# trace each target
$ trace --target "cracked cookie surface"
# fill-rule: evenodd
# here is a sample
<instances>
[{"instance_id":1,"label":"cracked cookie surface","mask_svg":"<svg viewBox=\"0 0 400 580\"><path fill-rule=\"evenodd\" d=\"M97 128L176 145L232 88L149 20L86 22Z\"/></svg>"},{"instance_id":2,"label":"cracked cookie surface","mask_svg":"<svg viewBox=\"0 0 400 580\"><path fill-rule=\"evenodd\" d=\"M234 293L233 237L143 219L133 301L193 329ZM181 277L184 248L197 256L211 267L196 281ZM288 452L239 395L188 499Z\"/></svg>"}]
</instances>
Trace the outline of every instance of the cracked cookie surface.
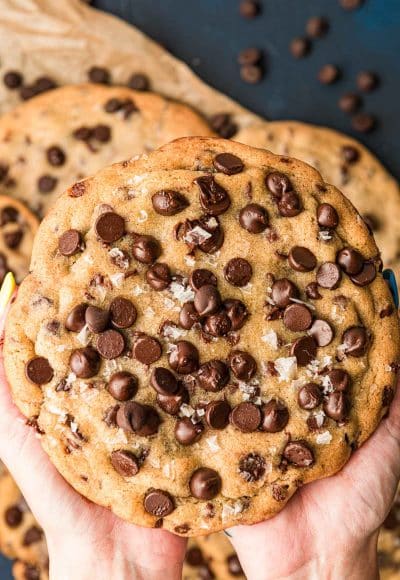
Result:
<instances>
[{"instance_id":1,"label":"cracked cookie surface","mask_svg":"<svg viewBox=\"0 0 400 580\"><path fill-rule=\"evenodd\" d=\"M65 192L40 227L33 249L32 272L21 286L7 323L5 347L6 370L17 406L39 427L43 446L61 473L80 493L130 521L147 526L161 526L182 535L201 535L240 523L253 523L277 514L300 485L337 472L355 449L374 431L392 399L399 354L399 326L391 296L381 274L379 254L372 235L349 201L305 163L220 139L192 138L178 140L146 156L109 167Z\"/></svg>"}]
</instances>

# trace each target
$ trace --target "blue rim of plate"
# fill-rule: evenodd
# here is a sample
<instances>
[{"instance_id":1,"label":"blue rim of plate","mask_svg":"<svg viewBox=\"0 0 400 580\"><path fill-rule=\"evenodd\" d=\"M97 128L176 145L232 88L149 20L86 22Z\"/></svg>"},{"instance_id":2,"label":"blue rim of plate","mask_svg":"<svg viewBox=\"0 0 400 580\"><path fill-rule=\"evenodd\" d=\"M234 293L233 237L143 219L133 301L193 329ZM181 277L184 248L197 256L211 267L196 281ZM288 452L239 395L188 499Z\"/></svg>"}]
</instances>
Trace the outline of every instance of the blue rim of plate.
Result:
<instances>
[{"instance_id":1,"label":"blue rim of plate","mask_svg":"<svg viewBox=\"0 0 400 580\"><path fill-rule=\"evenodd\" d=\"M390 269L385 269L383 272L383 277L388 283L395 305L396 308L400 307L399 306L399 294L395 276L394 272Z\"/></svg>"}]
</instances>

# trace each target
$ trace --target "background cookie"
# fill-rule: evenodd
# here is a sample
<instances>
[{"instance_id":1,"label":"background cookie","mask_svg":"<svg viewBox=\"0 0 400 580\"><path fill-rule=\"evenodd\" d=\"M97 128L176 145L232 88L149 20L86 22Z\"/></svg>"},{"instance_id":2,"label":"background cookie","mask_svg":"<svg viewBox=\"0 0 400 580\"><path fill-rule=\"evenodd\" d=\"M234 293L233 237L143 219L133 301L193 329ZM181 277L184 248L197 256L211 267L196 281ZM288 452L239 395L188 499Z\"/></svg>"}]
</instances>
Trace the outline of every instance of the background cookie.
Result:
<instances>
[{"instance_id":1,"label":"background cookie","mask_svg":"<svg viewBox=\"0 0 400 580\"><path fill-rule=\"evenodd\" d=\"M398 277L400 273L400 191L398 182L393 178L374 155L359 142L341 133L330 129L292 121L279 121L245 127L236 134L235 139L252 146L266 148L274 153L297 158L315 167L322 175L325 180L339 188L353 203L374 233L385 266L394 268Z\"/></svg>"},{"instance_id":2,"label":"background cookie","mask_svg":"<svg viewBox=\"0 0 400 580\"><path fill-rule=\"evenodd\" d=\"M34 236L37 230L39 222L36 216L22 203L6 195L0 195L0 285L8 271L12 271L16 279L17 283L21 282L28 272L32 249Z\"/></svg>"},{"instance_id":3,"label":"background cookie","mask_svg":"<svg viewBox=\"0 0 400 580\"><path fill-rule=\"evenodd\" d=\"M5 345L6 369L17 405L27 417L38 416L42 444L59 470L77 490L99 504L111 506L117 515L145 526L160 526L183 535L203 535L237 523L250 523L270 517L281 509L300 484L335 473L377 425L391 399L398 355L399 328L390 293L379 271L378 250L366 226L347 199L323 181L317 171L302 163L221 139L190 138L176 141L140 159L115 165L68 189L42 223L35 241L31 273L22 284L8 320Z\"/></svg>"},{"instance_id":4,"label":"background cookie","mask_svg":"<svg viewBox=\"0 0 400 580\"><path fill-rule=\"evenodd\" d=\"M59 194L76 181L85 177L110 164L153 149L176 138L188 135L202 135L209 136L213 134L208 125L201 117L188 107L148 92L138 92L122 87L110 87L98 85L81 85L60 88L32 99L0 118L0 191L23 201L40 216L44 215Z\"/></svg>"},{"instance_id":5,"label":"background cookie","mask_svg":"<svg viewBox=\"0 0 400 580\"><path fill-rule=\"evenodd\" d=\"M25 563L17 566L16 571L31 567L43 570L44 574L48 566L48 557L46 544L43 532L34 517L10 474L3 467L3 472L0 476L0 551L8 557L14 559L19 559ZM38 576L42 580L47 576ZM32 580L36 579L32 575ZM27 580L31 579L28 575Z\"/></svg>"},{"instance_id":6,"label":"background cookie","mask_svg":"<svg viewBox=\"0 0 400 580\"><path fill-rule=\"evenodd\" d=\"M235 578L245 578L244 574L237 556L228 538L222 533L196 538L190 538L184 564L182 578L184 580L231 580Z\"/></svg>"}]
</instances>

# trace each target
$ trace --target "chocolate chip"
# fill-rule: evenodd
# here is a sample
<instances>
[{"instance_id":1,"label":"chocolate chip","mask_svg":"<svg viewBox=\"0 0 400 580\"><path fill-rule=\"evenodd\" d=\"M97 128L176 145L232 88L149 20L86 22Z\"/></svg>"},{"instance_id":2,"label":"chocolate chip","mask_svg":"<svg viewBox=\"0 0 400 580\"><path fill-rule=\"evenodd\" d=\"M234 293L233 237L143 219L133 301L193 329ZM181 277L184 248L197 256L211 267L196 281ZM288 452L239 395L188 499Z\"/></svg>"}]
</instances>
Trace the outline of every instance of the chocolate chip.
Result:
<instances>
[{"instance_id":1,"label":"chocolate chip","mask_svg":"<svg viewBox=\"0 0 400 580\"><path fill-rule=\"evenodd\" d=\"M190 418L185 417L185 418L178 420L175 426L175 431L174 431L176 440L181 444L185 446L191 445L199 440L204 430L204 426L200 423L193 423Z\"/></svg>"},{"instance_id":2,"label":"chocolate chip","mask_svg":"<svg viewBox=\"0 0 400 580\"><path fill-rule=\"evenodd\" d=\"M332 328L329 323L324 320L317 319L313 323L308 333L314 338L316 342L318 347L324 347L330 344L333 339L334 334Z\"/></svg>"},{"instance_id":3,"label":"chocolate chip","mask_svg":"<svg viewBox=\"0 0 400 580\"><path fill-rule=\"evenodd\" d=\"M347 329L343 334L342 338L342 342L344 345L344 352L348 355L354 357L359 357L363 356L366 352L368 348L368 336L365 328L360 326L354 326Z\"/></svg>"},{"instance_id":4,"label":"chocolate chip","mask_svg":"<svg viewBox=\"0 0 400 580\"><path fill-rule=\"evenodd\" d=\"M72 352L69 363L72 371L78 378L90 378L96 375L100 367L100 358L98 352L92 347L89 346L84 348L78 349Z\"/></svg>"},{"instance_id":5,"label":"chocolate chip","mask_svg":"<svg viewBox=\"0 0 400 580\"><path fill-rule=\"evenodd\" d=\"M189 485L192 496L198 499L205 500L209 500L214 498L220 493L222 485L221 479L218 473L212 469L204 467L201 467L194 471L190 479Z\"/></svg>"},{"instance_id":6,"label":"chocolate chip","mask_svg":"<svg viewBox=\"0 0 400 580\"><path fill-rule=\"evenodd\" d=\"M113 467L121 476L126 477L131 477L136 475L139 471L139 463L137 458L131 451L127 450L116 450L111 453L111 463Z\"/></svg>"},{"instance_id":7,"label":"chocolate chip","mask_svg":"<svg viewBox=\"0 0 400 580\"><path fill-rule=\"evenodd\" d=\"M169 493L165 491L158 489L152 489L146 493L144 500L144 509L149 513L154 516L161 518L166 516L173 512L175 508L174 501Z\"/></svg>"},{"instance_id":8,"label":"chocolate chip","mask_svg":"<svg viewBox=\"0 0 400 580\"><path fill-rule=\"evenodd\" d=\"M162 355L162 349L161 345L157 339L148 335L141 335L134 342L132 351L133 357L143 364L149 365L157 361Z\"/></svg>"},{"instance_id":9,"label":"chocolate chip","mask_svg":"<svg viewBox=\"0 0 400 580\"><path fill-rule=\"evenodd\" d=\"M225 428L229 422L229 417L231 410L229 405L226 401L221 400L217 401L212 401L206 405L206 413L205 418L207 423L209 427L220 430Z\"/></svg>"},{"instance_id":10,"label":"chocolate chip","mask_svg":"<svg viewBox=\"0 0 400 580\"><path fill-rule=\"evenodd\" d=\"M71 229L64 232L60 237L58 241L58 248L61 254L65 256L71 256L76 254L82 250L82 240L80 232L74 229Z\"/></svg>"},{"instance_id":11,"label":"chocolate chip","mask_svg":"<svg viewBox=\"0 0 400 580\"><path fill-rule=\"evenodd\" d=\"M321 227L330 229L334 229L338 226L339 218L336 209L331 205L327 203L322 203L324 204L319 205L317 211L317 217L318 223Z\"/></svg>"},{"instance_id":12,"label":"chocolate chip","mask_svg":"<svg viewBox=\"0 0 400 580\"><path fill-rule=\"evenodd\" d=\"M111 243L115 242L121 238L125 233L125 222L122 216L114 212L110 211L106 211L100 215L97 219L95 223L95 230L97 235L103 242L107 243Z\"/></svg>"},{"instance_id":13,"label":"chocolate chip","mask_svg":"<svg viewBox=\"0 0 400 580\"><path fill-rule=\"evenodd\" d=\"M248 433L253 432L257 430L261 422L262 418L261 412L259 407L250 402L242 402L235 406L231 412L230 419L233 425L243 433Z\"/></svg>"},{"instance_id":14,"label":"chocolate chip","mask_svg":"<svg viewBox=\"0 0 400 580\"><path fill-rule=\"evenodd\" d=\"M283 430L287 424L289 420L289 412L287 408L284 404L276 400L272 400L262 406L262 417L261 430L267 432L273 433L278 432Z\"/></svg>"},{"instance_id":15,"label":"chocolate chip","mask_svg":"<svg viewBox=\"0 0 400 580\"><path fill-rule=\"evenodd\" d=\"M203 565L205 563L204 558L202 552L200 548L196 546L191 546L193 547L188 548L186 552L185 559L186 562L189 566L196 567Z\"/></svg>"},{"instance_id":16,"label":"chocolate chip","mask_svg":"<svg viewBox=\"0 0 400 580\"><path fill-rule=\"evenodd\" d=\"M123 335L115 330L107 330L99 335L96 345L97 349L101 356L107 359L111 360L116 358L120 356L123 352L125 348L125 341Z\"/></svg>"},{"instance_id":17,"label":"chocolate chip","mask_svg":"<svg viewBox=\"0 0 400 580\"><path fill-rule=\"evenodd\" d=\"M290 44L290 51L293 56L297 59L305 57L309 53L311 49L311 43L307 38L297 37L292 40Z\"/></svg>"},{"instance_id":18,"label":"chocolate chip","mask_svg":"<svg viewBox=\"0 0 400 580\"><path fill-rule=\"evenodd\" d=\"M330 64L325 64L319 71L318 76L318 80L323 84L332 84L338 80L340 76L340 71L337 66Z\"/></svg>"},{"instance_id":19,"label":"chocolate chip","mask_svg":"<svg viewBox=\"0 0 400 580\"><path fill-rule=\"evenodd\" d=\"M305 292L308 298L315 300L321 299L322 297L318 290L318 284L315 282L311 282L307 286L306 285Z\"/></svg>"},{"instance_id":20,"label":"chocolate chip","mask_svg":"<svg viewBox=\"0 0 400 580\"><path fill-rule=\"evenodd\" d=\"M288 192L283 194L281 199L278 202L278 209L281 216L286 217L294 217L298 215L302 210L301 201L297 193L293 192Z\"/></svg>"},{"instance_id":21,"label":"chocolate chip","mask_svg":"<svg viewBox=\"0 0 400 580\"><path fill-rule=\"evenodd\" d=\"M133 401L130 401L120 406L117 412L116 421L118 426L128 432L134 433L140 436L150 436L157 433L160 422L160 418L156 410L152 407L148 405L144 405Z\"/></svg>"},{"instance_id":22,"label":"chocolate chip","mask_svg":"<svg viewBox=\"0 0 400 580\"><path fill-rule=\"evenodd\" d=\"M291 299L298 298L299 294L297 287L288 278L284 278L275 281L272 285L271 297L273 301L278 307L283 308L291 304L292 303Z\"/></svg>"},{"instance_id":23,"label":"chocolate chip","mask_svg":"<svg viewBox=\"0 0 400 580\"><path fill-rule=\"evenodd\" d=\"M343 158L346 163L353 164L357 162L360 158L360 151L353 146L351 145L346 145L342 147L341 152Z\"/></svg>"},{"instance_id":24,"label":"chocolate chip","mask_svg":"<svg viewBox=\"0 0 400 580\"><path fill-rule=\"evenodd\" d=\"M364 0L339 0L340 5L343 9L348 10L353 10L358 8L361 7L364 2Z\"/></svg>"},{"instance_id":25,"label":"chocolate chip","mask_svg":"<svg viewBox=\"0 0 400 580\"><path fill-rule=\"evenodd\" d=\"M314 464L314 457L313 453L311 449L305 441L300 440L298 441L292 441L287 444L283 452L283 456L288 462L297 467L308 467Z\"/></svg>"},{"instance_id":26,"label":"chocolate chip","mask_svg":"<svg viewBox=\"0 0 400 580\"><path fill-rule=\"evenodd\" d=\"M196 310L193 302L191 301L185 303L182 307L180 311L179 318L179 322L181 327L187 330L190 330L194 324L198 323L200 319L199 315Z\"/></svg>"},{"instance_id":27,"label":"chocolate chip","mask_svg":"<svg viewBox=\"0 0 400 580\"><path fill-rule=\"evenodd\" d=\"M375 264L372 262L365 262L362 269L360 273L356 275L350 277L353 283L359 286L363 287L372 283L375 279L377 274Z\"/></svg>"},{"instance_id":28,"label":"chocolate chip","mask_svg":"<svg viewBox=\"0 0 400 580\"><path fill-rule=\"evenodd\" d=\"M215 286L206 284L200 287L198 291L195 294L194 302L194 306L199 316L204 316L208 315L213 314L218 311L221 304L221 297L219 292Z\"/></svg>"},{"instance_id":29,"label":"chocolate chip","mask_svg":"<svg viewBox=\"0 0 400 580\"><path fill-rule=\"evenodd\" d=\"M192 247L197 247L202 251L206 253L213 253L219 250L223 244L224 240L224 232L219 222L217 217L212 217L204 215L200 219L190 220L186 220L183 226L184 236L184 240Z\"/></svg>"},{"instance_id":30,"label":"chocolate chip","mask_svg":"<svg viewBox=\"0 0 400 580\"><path fill-rule=\"evenodd\" d=\"M265 183L270 192L272 193L275 200L278 201L281 199L283 194L289 192L293 191L293 187L291 182L289 178L285 174L278 172L272 172L267 174L265 178Z\"/></svg>"},{"instance_id":31,"label":"chocolate chip","mask_svg":"<svg viewBox=\"0 0 400 580\"><path fill-rule=\"evenodd\" d=\"M225 189L215 181L214 176L210 175L206 175L197 178L193 181L199 186L200 192L199 197L201 206L206 213L213 216L219 215L227 211L231 204L231 201L229 195Z\"/></svg>"},{"instance_id":32,"label":"chocolate chip","mask_svg":"<svg viewBox=\"0 0 400 580\"><path fill-rule=\"evenodd\" d=\"M394 311L393 305L389 304L380 311L379 315L381 319L392 315Z\"/></svg>"},{"instance_id":33,"label":"chocolate chip","mask_svg":"<svg viewBox=\"0 0 400 580\"><path fill-rule=\"evenodd\" d=\"M73 136L74 138L80 141L84 141L85 142L89 141L92 137L92 129L88 127L84 126L82 126L73 131Z\"/></svg>"},{"instance_id":34,"label":"chocolate chip","mask_svg":"<svg viewBox=\"0 0 400 580\"><path fill-rule=\"evenodd\" d=\"M4 232L3 235L4 242L7 247L11 249L15 249L18 248L21 242L24 235L24 233L21 229L17 229L17 230L10 232Z\"/></svg>"},{"instance_id":35,"label":"chocolate chip","mask_svg":"<svg viewBox=\"0 0 400 580\"><path fill-rule=\"evenodd\" d=\"M229 356L229 364L232 371L237 379L247 382L253 377L257 370L257 364L254 358L247 352L239 350L231 352Z\"/></svg>"},{"instance_id":36,"label":"chocolate chip","mask_svg":"<svg viewBox=\"0 0 400 580\"><path fill-rule=\"evenodd\" d=\"M63 150L58 146L50 146L46 151L46 156L48 161L52 166L56 166L57 167L61 166L65 163L66 159L66 156Z\"/></svg>"},{"instance_id":37,"label":"chocolate chip","mask_svg":"<svg viewBox=\"0 0 400 580\"><path fill-rule=\"evenodd\" d=\"M199 363L199 354L197 348L191 343L187 341L178 341L172 349L169 355L169 363L172 369L179 374L189 374L198 370Z\"/></svg>"},{"instance_id":38,"label":"chocolate chip","mask_svg":"<svg viewBox=\"0 0 400 580\"><path fill-rule=\"evenodd\" d=\"M311 361L315 359L317 350L317 343L313 337L304 336L298 339L292 343L291 350L291 356L295 356L297 360L297 364L300 366L307 366Z\"/></svg>"},{"instance_id":39,"label":"chocolate chip","mask_svg":"<svg viewBox=\"0 0 400 580\"><path fill-rule=\"evenodd\" d=\"M347 418L349 411L350 406L347 397L344 392L340 391L335 392L331 393L326 397L323 407L324 411L328 417L340 423L344 422Z\"/></svg>"},{"instance_id":40,"label":"chocolate chip","mask_svg":"<svg viewBox=\"0 0 400 580\"><path fill-rule=\"evenodd\" d=\"M361 254L355 249L346 247L337 253L336 260L339 265L346 274L354 276L358 274L362 271L364 264L364 260Z\"/></svg>"},{"instance_id":41,"label":"chocolate chip","mask_svg":"<svg viewBox=\"0 0 400 580\"><path fill-rule=\"evenodd\" d=\"M187 207L188 207L189 203L185 196L181 193L173 190L163 190L156 193L152 196L152 204L155 211L159 214L165 216L172 216L182 211Z\"/></svg>"},{"instance_id":42,"label":"chocolate chip","mask_svg":"<svg viewBox=\"0 0 400 580\"><path fill-rule=\"evenodd\" d=\"M305 305L301 304L294 303L286 307L284 312L283 321L286 327L293 332L297 332L304 331L310 328L312 321L313 316L311 312Z\"/></svg>"},{"instance_id":43,"label":"chocolate chip","mask_svg":"<svg viewBox=\"0 0 400 580\"><path fill-rule=\"evenodd\" d=\"M11 90L19 88L22 85L23 81L23 76L17 71L10 70L12 71L8 71L4 74L3 79L4 84L7 88Z\"/></svg>"},{"instance_id":44,"label":"chocolate chip","mask_svg":"<svg viewBox=\"0 0 400 580\"><path fill-rule=\"evenodd\" d=\"M56 178L49 175L44 175L39 178L37 183L38 185L39 192L45 194L50 193L54 190L56 186L58 181Z\"/></svg>"},{"instance_id":45,"label":"chocolate chip","mask_svg":"<svg viewBox=\"0 0 400 580\"><path fill-rule=\"evenodd\" d=\"M217 279L215 275L210 270L204 269L196 269L190 274L189 282L193 290L195 291L199 290L202 286L206 285L210 285L217 286Z\"/></svg>"},{"instance_id":46,"label":"chocolate chip","mask_svg":"<svg viewBox=\"0 0 400 580\"><path fill-rule=\"evenodd\" d=\"M108 310L105 310L95 306L87 306L85 313L85 321L88 326L90 331L94 333L98 334L104 331L107 327L109 323L110 319L110 314Z\"/></svg>"},{"instance_id":47,"label":"chocolate chip","mask_svg":"<svg viewBox=\"0 0 400 580\"><path fill-rule=\"evenodd\" d=\"M241 458L239 462L238 470L241 477L248 483L252 483L261 479L264 475L266 470L266 466L265 459L258 454L254 453L249 453L249 454Z\"/></svg>"},{"instance_id":48,"label":"chocolate chip","mask_svg":"<svg viewBox=\"0 0 400 580\"><path fill-rule=\"evenodd\" d=\"M310 414L307 419L306 422L308 427L311 432L317 432L321 430L325 425L327 421L327 417L324 414L318 413L314 414Z\"/></svg>"},{"instance_id":49,"label":"chocolate chip","mask_svg":"<svg viewBox=\"0 0 400 580\"><path fill-rule=\"evenodd\" d=\"M16 505L13 505L6 509L5 513L4 514L4 518L7 525L12 528L16 528L17 527L22 523L23 519L23 513L20 508Z\"/></svg>"},{"instance_id":50,"label":"chocolate chip","mask_svg":"<svg viewBox=\"0 0 400 580\"><path fill-rule=\"evenodd\" d=\"M298 246L293 246L290 251L288 258L290 266L297 271L303 272L307 272L312 271L316 267L317 261L315 255L308 249L304 247Z\"/></svg>"},{"instance_id":51,"label":"chocolate chip","mask_svg":"<svg viewBox=\"0 0 400 580\"><path fill-rule=\"evenodd\" d=\"M320 287L328 289L333 289L337 288L341 280L341 272L339 268L335 263L331 262L326 262L321 264L317 271L316 278L317 276L317 282Z\"/></svg>"},{"instance_id":52,"label":"chocolate chip","mask_svg":"<svg viewBox=\"0 0 400 580\"><path fill-rule=\"evenodd\" d=\"M1 209L0 214L0 226L4 226L8 223L14 223L18 222L20 215L17 209L12 206L6 206Z\"/></svg>"},{"instance_id":53,"label":"chocolate chip","mask_svg":"<svg viewBox=\"0 0 400 580\"><path fill-rule=\"evenodd\" d=\"M306 30L308 36L312 38L320 38L326 35L329 29L329 23L327 19L323 17L312 17L307 21Z\"/></svg>"},{"instance_id":54,"label":"chocolate chip","mask_svg":"<svg viewBox=\"0 0 400 580\"><path fill-rule=\"evenodd\" d=\"M360 96L355 93L348 92L342 95L339 100L338 105L341 110L346 113L354 113L360 108L362 104L362 100Z\"/></svg>"},{"instance_id":55,"label":"chocolate chip","mask_svg":"<svg viewBox=\"0 0 400 580\"><path fill-rule=\"evenodd\" d=\"M86 324L85 317L86 310L88 306L82 303L75 306L69 313L65 322L65 329L75 332L80 332L85 325Z\"/></svg>"},{"instance_id":56,"label":"chocolate chip","mask_svg":"<svg viewBox=\"0 0 400 580\"><path fill-rule=\"evenodd\" d=\"M79 181L72 186L68 192L68 195L73 198L80 197L86 192L86 183L83 181Z\"/></svg>"},{"instance_id":57,"label":"chocolate chip","mask_svg":"<svg viewBox=\"0 0 400 580\"><path fill-rule=\"evenodd\" d=\"M379 79L375 72L368 71L361 71L357 76L357 85L359 89L364 92L370 92L377 88L379 84Z\"/></svg>"},{"instance_id":58,"label":"chocolate chip","mask_svg":"<svg viewBox=\"0 0 400 580\"><path fill-rule=\"evenodd\" d=\"M243 65L240 69L240 75L242 80L250 84L256 84L262 80L263 76L263 69L258 65Z\"/></svg>"},{"instance_id":59,"label":"chocolate chip","mask_svg":"<svg viewBox=\"0 0 400 580\"><path fill-rule=\"evenodd\" d=\"M236 554L232 554L227 557L226 561L229 573L233 576L244 576L244 572L241 565L237 555Z\"/></svg>"},{"instance_id":60,"label":"chocolate chip","mask_svg":"<svg viewBox=\"0 0 400 580\"><path fill-rule=\"evenodd\" d=\"M134 73L129 79L127 85L132 89L138 91L148 91L150 87L150 81L148 77L144 74L140 73Z\"/></svg>"},{"instance_id":61,"label":"chocolate chip","mask_svg":"<svg viewBox=\"0 0 400 580\"><path fill-rule=\"evenodd\" d=\"M178 382L172 372L167 369L163 367L156 367L152 372L150 380L151 385L155 389L158 394L169 396L175 394L179 390L179 386Z\"/></svg>"},{"instance_id":62,"label":"chocolate chip","mask_svg":"<svg viewBox=\"0 0 400 580\"><path fill-rule=\"evenodd\" d=\"M110 141L111 137L111 129L108 125L100 124L99 124L92 129L92 135L91 133L92 138L102 143L106 143Z\"/></svg>"},{"instance_id":63,"label":"chocolate chip","mask_svg":"<svg viewBox=\"0 0 400 580\"><path fill-rule=\"evenodd\" d=\"M182 387L182 385L179 385L179 390L173 395L165 395L157 394L157 403L165 413L175 416L179 413L182 404L185 403L187 404L189 401L189 396L187 390Z\"/></svg>"},{"instance_id":64,"label":"chocolate chip","mask_svg":"<svg viewBox=\"0 0 400 580\"><path fill-rule=\"evenodd\" d=\"M239 216L239 222L242 227L250 233L255 234L263 232L268 226L268 215L266 209L259 204L251 203L246 206L240 211Z\"/></svg>"},{"instance_id":65,"label":"chocolate chip","mask_svg":"<svg viewBox=\"0 0 400 580\"><path fill-rule=\"evenodd\" d=\"M224 301L223 306L224 309L231 322L231 330L236 331L241 329L246 321L249 315L247 308L244 303L239 300L233 299L228 299Z\"/></svg>"},{"instance_id":66,"label":"chocolate chip","mask_svg":"<svg viewBox=\"0 0 400 580\"><path fill-rule=\"evenodd\" d=\"M224 269L224 276L227 281L234 286L241 287L246 286L249 282L252 276L253 272L251 264L246 260L242 258L238 257L236 258L232 258L226 265Z\"/></svg>"},{"instance_id":67,"label":"chocolate chip","mask_svg":"<svg viewBox=\"0 0 400 580\"><path fill-rule=\"evenodd\" d=\"M232 138L237 132L238 128L236 124L232 119L232 115L228 113L219 113L210 117L210 125L213 130L221 137L228 139Z\"/></svg>"},{"instance_id":68,"label":"chocolate chip","mask_svg":"<svg viewBox=\"0 0 400 580\"><path fill-rule=\"evenodd\" d=\"M332 369L324 374L327 376L335 392L336 391L344 391L348 389L350 382L350 378L347 372L341 369Z\"/></svg>"},{"instance_id":69,"label":"chocolate chip","mask_svg":"<svg viewBox=\"0 0 400 580\"><path fill-rule=\"evenodd\" d=\"M161 254L161 247L158 241L153 236L147 235L135 235L133 240L132 251L134 257L141 263L150 264L157 260Z\"/></svg>"},{"instance_id":70,"label":"chocolate chip","mask_svg":"<svg viewBox=\"0 0 400 580\"><path fill-rule=\"evenodd\" d=\"M298 403L301 408L306 410L310 410L314 409L321 404L322 400L322 393L320 388L318 384L310 382L312 383L308 383L301 388L298 393Z\"/></svg>"},{"instance_id":71,"label":"chocolate chip","mask_svg":"<svg viewBox=\"0 0 400 580\"><path fill-rule=\"evenodd\" d=\"M98 66L92 66L88 71L88 78L92 83L105 84L110 84L111 78L110 72L107 68Z\"/></svg>"},{"instance_id":72,"label":"chocolate chip","mask_svg":"<svg viewBox=\"0 0 400 580\"><path fill-rule=\"evenodd\" d=\"M217 392L224 388L228 384L230 376L229 375L229 369L223 361L215 359L202 364L197 372L196 377L198 385L206 391Z\"/></svg>"},{"instance_id":73,"label":"chocolate chip","mask_svg":"<svg viewBox=\"0 0 400 580\"><path fill-rule=\"evenodd\" d=\"M136 377L130 373L126 371L120 371L113 374L110 379L108 383L107 388L109 392L115 399L119 401L124 402L134 397L137 392L138 386L138 382Z\"/></svg>"},{"instance_id":74,"label":"chocolate chip","mask_svg":"<svg viewBox=\"0 0 400 580\"><path fill-rule=\"evenodd\" d=\"M232 329L232 324L230 319L228 315L224 310L220 310L220 311L206 318L203 324L203 328L204 332L213 336L216 337L226 336Z\"/></svg>"},{"instance_id":75,"label":"chocolate chip","mask_svg":"<svg viewBox=\"0 0 400 580\"><path fill-rule=\"evenodd\" d=\"M367 133L371 131L375 128L376 124L376 118L371 114L365 112L361 112L353 116L352 121L352 125L353 129L359 132L363 133Z\"/></svg>"},{"instance_id":76,"label":"chocolate chip","mask_svg":"<svg viewBox=\"0 0 400 580\"><path fill-rule=\"evenodd\" d=\"M170 270L168 264L158 262L149 267L146 273L146 279L148 283L154 290L159 291L165 290L170 285L171 281L171 275Z\"/></svg>"},{"instance_id":77,"label":"chocolate chip","mask_svg":"<svg viewBox=\"0 0 400 580\"><path fill-rule=\"evenodd\" d=\"M31 526L25 533L23 537L22 544L26 547L30 546L42 540L43 536L43 531L39 528L36 526Z\"/></svg>"},{"instance_id":78,"label":"chocolate chip","mask_svg":"<svg viewBox=\"0 0 400 580\"><path fill-rule=\"evenodd\" d=\"M219 171L227 175L232 175L237 174L242 172L244 168L244 164L240 158L230 153L222 153L217 155L216 155L213 161L214 167Z\"/></svg>"},{"instance_id":79,"label":"chocolate chip","mask_svg":"<svg viewBox=\"0 0 400 580\"><path fill-rule=\"evenodd\" d=\"M136 320L137 316L137 311L134 305L129 299L121 297L117 297L110 303L110 308L111 322L113 326L119 329L124 329L128 328L133 325Z\"/></svg>"},{"instance_id":80,"label":"chocolate chip","mask_svg":"<svg viewBox=\"0 0 400 580\"><path fill-rule=\"evenodd\" d=\"M25 374L28 380L33 383L39 385L46 384L50 382L54 376L54 372L47 358L38 356L32 358L26 363L25 368Z\"/></svg>"},{"instance_id":81,"label":"chocolate chip","mask_svg":"<svg viewBox=\"0 0 400 580\"><path fill-rule=\"evenodd\" d=\"M254 18L259 14L260 10L260 5L258 1L254 0L243 0L240 2L239 9L240 15L245 18L250 19Z\"/></svg>"}]
</instances>

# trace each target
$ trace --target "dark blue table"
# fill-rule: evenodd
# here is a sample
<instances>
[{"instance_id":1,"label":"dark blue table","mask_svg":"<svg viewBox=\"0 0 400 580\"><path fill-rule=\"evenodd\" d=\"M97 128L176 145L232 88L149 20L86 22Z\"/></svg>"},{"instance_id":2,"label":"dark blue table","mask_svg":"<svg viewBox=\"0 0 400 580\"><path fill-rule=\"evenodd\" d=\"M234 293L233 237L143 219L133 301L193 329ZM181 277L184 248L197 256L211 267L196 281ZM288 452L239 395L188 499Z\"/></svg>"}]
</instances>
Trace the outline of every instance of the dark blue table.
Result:
<instances>
[{"instance_id":1,"label":"dark blue table","mask_svg":"<svg viewBox=\"0 0 400 580\"><path fill-rule=\"evenodd\" d=\"M346 12L340 7L337 0L262 0L263 10L258 19L247 21L238 15L238 0L95 0L95 5L127 20L136 25L193 67L204 80L222 91L226 92L249 108L271 119L295 119L329 126L359 136L351 131L349 118L336 107L340 94L355 89L355 75L361 70L372 70L378 72L382 81L381 87L365 97L365 110L376 113L380 121L379 126L373 133L361 137L362 141L374 151L395 175L400 178L400 157L398 141L400 134L399 101L400 89L400 67L398 35L398 24L400 20L400 2L396 0L367 0L362 8L353 12ZM307 18L322 14L329 18L331 26L328 36L314 42L313 50L307 58L295 62L287 47L292 38L303 34ZM262 82L254 87L240 81L236 56L240 50L250 46L255 46L265 49L267 74ZM343 72L342 80L331 86L321 86L315 78L319 68L326 63L337 64ZM0 580L10 579L9 566L0 558Z\"/></svg>"}]
</instances>

